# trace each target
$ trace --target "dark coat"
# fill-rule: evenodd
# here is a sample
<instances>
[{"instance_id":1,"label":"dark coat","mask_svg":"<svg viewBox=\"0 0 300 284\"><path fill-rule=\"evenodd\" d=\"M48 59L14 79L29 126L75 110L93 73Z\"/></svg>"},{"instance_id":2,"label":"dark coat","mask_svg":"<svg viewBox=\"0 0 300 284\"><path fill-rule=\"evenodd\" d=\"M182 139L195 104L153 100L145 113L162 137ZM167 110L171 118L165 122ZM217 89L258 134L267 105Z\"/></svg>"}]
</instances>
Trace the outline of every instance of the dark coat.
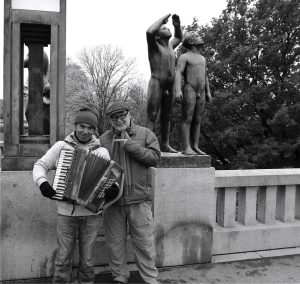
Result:
<instances>
[{"instance_id":1,"label":"dark coat","mask_svg":"<svg viewBox=\"0 0 300 284\"><path fill-rule=\"evenodd\" d=\"M131 121L131 127L127 132L130 138L125 143L115 142L114 140L121 137L112 130L106 131L100 138L101 146L105 147L110 152L111 159L123 166L125 173L125 179L123 191L123 198L120 199L119 203L124 204L129 204L141 202L148 200L152 200L151 179L151 168L157 165L161 156L158 139L150 129L136 125Z\"/></svg>"}]
</instances>

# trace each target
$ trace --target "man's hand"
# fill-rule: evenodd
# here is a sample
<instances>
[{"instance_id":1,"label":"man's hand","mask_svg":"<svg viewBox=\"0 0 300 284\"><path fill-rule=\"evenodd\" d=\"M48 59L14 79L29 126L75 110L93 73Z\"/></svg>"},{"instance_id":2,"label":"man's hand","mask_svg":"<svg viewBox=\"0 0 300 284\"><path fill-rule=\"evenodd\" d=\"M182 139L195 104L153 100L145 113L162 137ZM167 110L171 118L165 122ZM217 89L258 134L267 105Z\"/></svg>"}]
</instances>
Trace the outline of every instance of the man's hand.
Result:
<instances>
[{"instance_id":1,"label":"man's hand","mask_svg":"<svg viewBox=\"0 0 300 284\"><path fill-rule=\"evenodd\" d=\"M55 195L56 191L52 188L52 186L46 181L44 182L39 186L41 187L39 187L41 192L44 197L48 197L49 198Z\"/></svg>"},{"instance_id":2,"label":"man's hand","mask_svg":"<svg viewBox=\"0 0 300 284\"><path fill-rule=\"evenodd\" d=\"M174 27L178 27L179 26L180 28L180 19L178 15L177 14L173 14L172 17L172 22Z\"/></svg>"},{"instance_id":3,"label":"man's hand","mask_svg":"<svg viewBox=\"0 0 300 284\"><path fill-rule=\"evenodd\" d=\"M124 142L124 145L128 139L130 139L129 135L128 135L127 131L122 131L121 134L121 138L118 138L113 141L118 142Z\"/></svg>"},{"instance_id":4,"label":"man's hand","mask_svg":"<svg viewBox=\"0 0 300 284\"><path fill-rule=\"evenodd\" d=\"M114 183L109 189L105 189L105 201L106 203L111 201L116 198L119 193L120 189L119 185L116 183Z\"/></svg>"}]
</instances>

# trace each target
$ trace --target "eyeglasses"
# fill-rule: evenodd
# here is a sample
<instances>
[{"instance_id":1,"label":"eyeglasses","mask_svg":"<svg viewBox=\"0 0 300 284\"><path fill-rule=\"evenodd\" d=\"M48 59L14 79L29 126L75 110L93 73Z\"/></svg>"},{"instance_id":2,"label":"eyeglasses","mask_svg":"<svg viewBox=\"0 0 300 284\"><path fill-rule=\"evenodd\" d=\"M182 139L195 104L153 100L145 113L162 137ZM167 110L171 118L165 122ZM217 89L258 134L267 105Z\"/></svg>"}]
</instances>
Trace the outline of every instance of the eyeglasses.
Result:
<instances>
[{"instance_id":1,"label":"eyeglasses","mask_svg":"<svg viewBox=\"0 0 300 284\"><path fill-rule=\"evenodd\" d=\"M120 120L124 120L126 117L128 113L129 112L123 112L125 113L115 114L117 115L110 116L110 119L114 122L118 121L120 118Z\"/></svg>"}]
</instances>

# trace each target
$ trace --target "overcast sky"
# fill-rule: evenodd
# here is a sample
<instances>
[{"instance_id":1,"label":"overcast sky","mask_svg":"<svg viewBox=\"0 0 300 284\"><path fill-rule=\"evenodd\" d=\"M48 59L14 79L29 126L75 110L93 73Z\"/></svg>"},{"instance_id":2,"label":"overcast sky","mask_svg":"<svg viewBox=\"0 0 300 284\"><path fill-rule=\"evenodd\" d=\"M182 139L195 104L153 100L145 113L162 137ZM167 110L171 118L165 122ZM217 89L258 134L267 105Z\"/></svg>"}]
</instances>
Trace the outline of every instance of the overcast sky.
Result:
<instances>
[{"instance_id":1,"label":"overcast sky","mask_svg":"<svg viewBox=\"0 0 300 284\"><path fill-rule=\"evenodd\" d=\"M207 1L193 0L184 1L182 0L153 0L149 1L133 0L67 0L67 36L66 41L67 55L75 60L81 50L85 47L91 47L103 44L110 44L122 48L126 57L135 57L138 70L141 77L148 81L150 74L147 52L146 31L149 26L158 19L169 13L179 15L181 20L181 24L186 26L192 23L193 17L197 17L200 25L210 24L212 18L218 18L222 11L226 6L226 0L211 0ZM0 67L0 86L1 90L0 95L2 99L3 81L3 1L0 14L0 48L1 52ZM167 24L173 33L171 18Z\"/></svg>"}]
</instances>

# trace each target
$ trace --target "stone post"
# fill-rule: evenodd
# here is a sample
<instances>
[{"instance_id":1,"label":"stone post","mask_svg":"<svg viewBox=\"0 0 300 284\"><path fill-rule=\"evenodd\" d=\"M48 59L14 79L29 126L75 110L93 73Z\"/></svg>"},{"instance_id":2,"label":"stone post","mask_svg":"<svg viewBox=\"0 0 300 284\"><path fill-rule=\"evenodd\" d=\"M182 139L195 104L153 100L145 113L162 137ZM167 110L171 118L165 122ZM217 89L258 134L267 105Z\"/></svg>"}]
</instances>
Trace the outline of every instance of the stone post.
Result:
<instances>
[{"instance_id":1,"label":"stone post","mask_svg":"<svg viewBox=\"0 0 300 284\"><path fill-rule=\"evenodd\" d=\"M180 154L162 153L162 158L158 167L152 169L152 184L154 191L154 196L153 209L155 228L156 258L156 263L158 267L211 262L212 253L213 225L215 221L215 215L214 180L215 170L210 165L210 156L189 156Z\"/></svg>"}]
</instances>

